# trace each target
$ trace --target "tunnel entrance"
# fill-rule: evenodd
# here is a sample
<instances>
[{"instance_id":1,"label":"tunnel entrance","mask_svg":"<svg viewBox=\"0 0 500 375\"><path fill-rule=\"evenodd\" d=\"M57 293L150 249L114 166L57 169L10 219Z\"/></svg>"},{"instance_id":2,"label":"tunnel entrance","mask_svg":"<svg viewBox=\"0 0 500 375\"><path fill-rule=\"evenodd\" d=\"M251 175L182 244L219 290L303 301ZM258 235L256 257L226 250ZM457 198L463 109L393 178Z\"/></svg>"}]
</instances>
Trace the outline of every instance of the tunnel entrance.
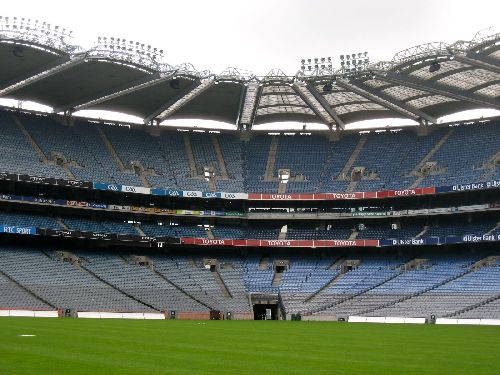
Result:
<instances>
[{"instance_id":1,"label":"tunnel entrance","mask_svg":"<svg viewBox=\"0 0 500 375\"><path fill-rule=\"evenodd\" d=\"M279 308L279 300L277 294L269 294L255 293L251 294L251 298L254 314L254 320L276 320L281 319L281 312Z\"/></svg>"},{"instance_id":2,"label":"tunnel entrance","mask_svg":"<svg viewBox=\"0 0 500 375\"><path fill-rule=\"evenodd\" d=\"M254 305L254 320L277 320L278 318L278 312L277 305L275 304L258 304Z\"/></svg>"}]
</instances>

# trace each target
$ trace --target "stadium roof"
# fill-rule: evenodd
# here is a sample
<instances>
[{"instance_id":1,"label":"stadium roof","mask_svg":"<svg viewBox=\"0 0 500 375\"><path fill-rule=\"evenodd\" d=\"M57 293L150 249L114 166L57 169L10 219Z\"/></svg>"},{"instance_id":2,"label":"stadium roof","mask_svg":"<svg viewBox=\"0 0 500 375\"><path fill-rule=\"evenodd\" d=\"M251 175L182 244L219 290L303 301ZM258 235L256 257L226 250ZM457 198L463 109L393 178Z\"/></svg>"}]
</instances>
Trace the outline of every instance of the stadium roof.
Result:
<instances>
[{"instance_id":1,"label":"stadium roof","mask_svg":"<svg viewBox=\"0 0 500 375\"><path fill-rule=\"evenodd\" d=\"M363 70L350 71L330 69L316 69L311 72L301 71L292 77L276 69L262 78L231 68L219 74L197 70L191 65L171 66L163 62L161 53L138 43L119 39L110 40L100 39L93 49L84 51L67 42L67 34L58 31L42 32L33 25L21 27L18 22L0 17L0 97L34 101L52 107L55 112L72 112L85 109L114 111L141 117L145 123L163 121L167 119L209 119L235 124L240 128L249 128L253 125L272 122L293 121L323 123L332 128L344 128L345 124L356 121L392 117L407 118L422 123L436 123L439 117L462 110L481 108L500 109L500 34L451 44L431 43L411 48L396 54L392 60L369 65Z\"/></svg>"}]
</instances>

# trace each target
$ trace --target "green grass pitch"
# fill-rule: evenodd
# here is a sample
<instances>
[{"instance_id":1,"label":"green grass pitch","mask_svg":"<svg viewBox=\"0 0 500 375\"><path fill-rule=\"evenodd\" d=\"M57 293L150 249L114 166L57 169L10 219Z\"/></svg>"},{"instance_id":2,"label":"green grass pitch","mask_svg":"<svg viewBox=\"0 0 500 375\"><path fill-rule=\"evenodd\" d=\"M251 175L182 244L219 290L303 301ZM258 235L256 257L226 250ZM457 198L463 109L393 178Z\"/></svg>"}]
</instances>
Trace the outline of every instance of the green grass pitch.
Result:
<instances>
[{"instance_id":1,"label":"green grass pitch","mask_svg":"<svg viewBox=\"0 0 500 375\"><path fill-rule=\"evenodd\" d=\"M0 374L243 374L500 374L500 327L472 326L401 325L266 321L163 321L84 319L0 318Z\"/></svg>"}]
</instances>

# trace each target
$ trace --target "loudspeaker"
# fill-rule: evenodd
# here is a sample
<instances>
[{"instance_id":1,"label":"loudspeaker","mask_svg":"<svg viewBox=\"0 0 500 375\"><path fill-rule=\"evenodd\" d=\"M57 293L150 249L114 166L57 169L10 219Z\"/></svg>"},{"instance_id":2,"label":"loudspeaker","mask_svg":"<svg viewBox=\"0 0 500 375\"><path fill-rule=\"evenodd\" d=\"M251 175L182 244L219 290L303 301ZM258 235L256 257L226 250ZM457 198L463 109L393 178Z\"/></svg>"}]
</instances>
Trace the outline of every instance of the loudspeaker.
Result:
<instances>
[{"instance_id":1,"label":"loudspeaker","mask_svg":"<svg viewBox=\"0 0 500 375\"><path fill-rule=\"evenodd\" d=\"M172 89L176 89L176 90L180 89L180 80L175 78L171 80L169 85Z\"/></svg>"}]
</instances>

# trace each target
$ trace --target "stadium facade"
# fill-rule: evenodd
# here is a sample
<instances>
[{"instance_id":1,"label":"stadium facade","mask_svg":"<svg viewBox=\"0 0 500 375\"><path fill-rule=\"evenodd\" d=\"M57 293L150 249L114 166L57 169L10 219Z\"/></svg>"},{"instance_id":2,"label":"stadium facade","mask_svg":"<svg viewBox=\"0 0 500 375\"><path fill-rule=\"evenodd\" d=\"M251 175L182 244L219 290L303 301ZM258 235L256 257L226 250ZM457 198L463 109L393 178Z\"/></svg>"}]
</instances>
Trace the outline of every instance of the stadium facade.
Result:
<instances>
[{"instance_id":1,"label":"stadium facade","mask_svg":"<svg viewBox=\"0 0 500 375\"><path fill-rule=\"evenodd\" d=\"M85 52L66 41L67 32L42 33L30 22L0 19L0 97L40 102L54 108L53 114L3 108L0 112L0 248L0 306L7 315L13 310L86 316L114 313L153 317L257 319L303 317L309 319L418 319L451 318L500 319L500 218L500 118L438 124L437 118L455 111L476 108L500 108L500 36L496 35L468 42L419 46L397 54L391 62L374 64L363 70L338 71L320 68L290 77L275 71L264 77L245 75L232 68L219 75L196 71L188 65L173 67L161 62L159 52L130 41L100 39L95 48ZM287 120L324 123L328 131L268 133L251 130L254 124ZM164 119L216 119L237 125L238 131L175 129L159 126ZM143 117L144 125L123 124L72 117L72 112L84 109L106 109ZM419 125L402 129L344 130L345 125L356 120L397 117L415 120Z\"/></svg>"}]
</instances>

